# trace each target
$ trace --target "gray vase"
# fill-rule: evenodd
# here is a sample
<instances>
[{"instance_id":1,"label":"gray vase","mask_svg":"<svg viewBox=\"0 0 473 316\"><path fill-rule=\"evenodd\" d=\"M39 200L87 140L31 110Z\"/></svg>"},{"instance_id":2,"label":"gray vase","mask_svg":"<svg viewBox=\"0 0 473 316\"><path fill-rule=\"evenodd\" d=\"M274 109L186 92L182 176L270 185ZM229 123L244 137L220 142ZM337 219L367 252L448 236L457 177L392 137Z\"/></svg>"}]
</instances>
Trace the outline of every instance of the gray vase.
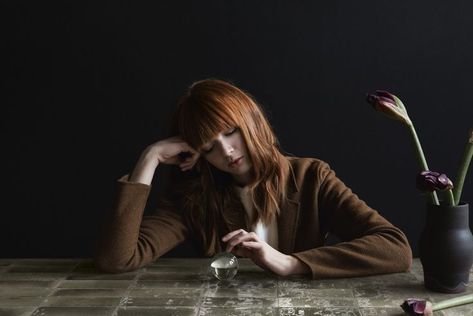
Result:
<instances>
[{"instance_id":1,"label":"gray vase","mask_svg":"<svg viewBox=\"0 0 473 316\"><path fill-rule=\"evenodd\" d=\"M470 271L473 261L473 237L469 225L469 208L468 204L463 204L458 206L436 205L427 205L426 223L421 235L419 243L420 259L423 267L425 287L431 290L446 293L457 293L464 292L468 286Z\"/></svg>"}]
</instances>

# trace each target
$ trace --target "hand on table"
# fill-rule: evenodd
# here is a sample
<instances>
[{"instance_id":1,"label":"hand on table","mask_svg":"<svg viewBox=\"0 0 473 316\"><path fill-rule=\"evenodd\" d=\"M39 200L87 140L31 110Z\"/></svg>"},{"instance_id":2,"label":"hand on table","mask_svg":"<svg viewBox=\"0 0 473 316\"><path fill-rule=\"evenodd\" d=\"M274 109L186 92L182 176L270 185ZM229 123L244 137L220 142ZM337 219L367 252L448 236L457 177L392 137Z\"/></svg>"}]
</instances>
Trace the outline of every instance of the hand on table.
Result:
<instances>
[{"instance_id":1,"label":"hand on table","mask_svg":"<svg viewBox=\"0 0 473 316\"><path fill-rule=\"evenodd\" d=\"M293 274L309 273L310 269L305 264L295 257L281 253L259 238L255 232L246 232L243 228L229 233L222 238L222 241L227 243L226 251L234 254L238 256L250 258L254 263L266 270L269 270L278 275L285 276Z\"/></svg>"}]
</instances>

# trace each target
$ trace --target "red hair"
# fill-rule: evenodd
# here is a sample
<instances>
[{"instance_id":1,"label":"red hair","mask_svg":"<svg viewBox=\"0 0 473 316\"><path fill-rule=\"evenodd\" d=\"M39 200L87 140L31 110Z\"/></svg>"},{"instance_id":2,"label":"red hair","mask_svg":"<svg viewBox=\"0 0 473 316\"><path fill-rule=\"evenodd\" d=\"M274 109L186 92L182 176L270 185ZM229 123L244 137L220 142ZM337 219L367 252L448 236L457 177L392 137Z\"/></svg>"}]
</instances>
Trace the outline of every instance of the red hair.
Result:
<instances>
[{"instance_id":1,"label":"red hair","mask_svg":"<svg viewBox=\"0 0 473 316\"><path fill-rule=\"evenodd\" d=\"M278 141L262 109L250 95L237 87L225 81L214 79L207 79L193 83L179 100L173 123L173 134L181 136L190 146L199 151L204 144L210 141L219 133L234 127L239 128L247 147L253 168L253 182L249 184L250 198L260 217L264 222L269 223L270 219L279 213L279 205L285 198L285 187L287 172L290 165L286 157L280 153ZM218 170L208 163L204 158L200 158L196 166L198 174L193 184L189 184L183 198L187 221L201 237L209 256L216 251L219 239L217 228L222 219L221 212L224 200L230 198L231 192L231 177ZM254 217L253 222L258 219Z\"/></svg>"}]
</instances>

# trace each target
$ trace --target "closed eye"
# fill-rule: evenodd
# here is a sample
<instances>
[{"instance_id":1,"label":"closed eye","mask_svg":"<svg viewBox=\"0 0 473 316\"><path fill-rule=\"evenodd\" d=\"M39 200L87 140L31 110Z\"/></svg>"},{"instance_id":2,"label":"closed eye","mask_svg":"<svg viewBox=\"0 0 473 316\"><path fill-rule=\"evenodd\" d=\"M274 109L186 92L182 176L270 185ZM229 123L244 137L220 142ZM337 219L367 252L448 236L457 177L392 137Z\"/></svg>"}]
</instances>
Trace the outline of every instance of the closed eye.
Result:
<instances>
[{"instance_id":1,"label":"closed eye","mask_svg":"<svg viewBox=\"0 0 473 316\"><path fill-rule=\"evenodd\" d=\"M208 149L203 149L201 150L205 153L203 154L208 154L209 153L213 150L214 146L213 146Z\"/></svg>"},{"instance_id":2,"label":"closed eye","mask_svg":"<svg viewBox=\"0 0 473 316\"><path fill-rule=\"evenodd\" d=\"M228 132L223 133L223 135L228 136L232 135L233 134L237 131L238 131L238 128L231 128L233 129L226 131ZM204 154L208 154L214 149L214 145L213 144L210 148L206 149L202 148L202 150Z\"/></svg>"},{"instance_id":3,"label":"closed eye","mask_svg":"<svg viewBox=\"0 0 473 316\"><path fill-rule=\"evenodd\" d=\"M224 134L226 136L228 136L236 132L237 130L237 128L234 128Z\"/></svg>"}]
</instances>

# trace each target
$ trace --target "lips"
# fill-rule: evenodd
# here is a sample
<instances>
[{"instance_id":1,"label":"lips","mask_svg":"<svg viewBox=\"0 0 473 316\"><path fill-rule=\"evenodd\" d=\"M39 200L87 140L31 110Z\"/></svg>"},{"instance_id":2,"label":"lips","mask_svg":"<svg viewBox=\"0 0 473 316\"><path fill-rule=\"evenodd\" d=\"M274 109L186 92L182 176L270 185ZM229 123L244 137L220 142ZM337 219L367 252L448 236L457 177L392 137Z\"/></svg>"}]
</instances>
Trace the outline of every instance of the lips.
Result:
<instances>
[{"instance_id":1,"label":"lips","mask_svg":"<svg viewBox=\"0 0 473 316\"><path fill-rule=\"evenodd\" d=\"M243 157L243 156L240 157L230 163L229 164L230 167L232 167L239 163Z\"/></svg>"}]
</instances>

